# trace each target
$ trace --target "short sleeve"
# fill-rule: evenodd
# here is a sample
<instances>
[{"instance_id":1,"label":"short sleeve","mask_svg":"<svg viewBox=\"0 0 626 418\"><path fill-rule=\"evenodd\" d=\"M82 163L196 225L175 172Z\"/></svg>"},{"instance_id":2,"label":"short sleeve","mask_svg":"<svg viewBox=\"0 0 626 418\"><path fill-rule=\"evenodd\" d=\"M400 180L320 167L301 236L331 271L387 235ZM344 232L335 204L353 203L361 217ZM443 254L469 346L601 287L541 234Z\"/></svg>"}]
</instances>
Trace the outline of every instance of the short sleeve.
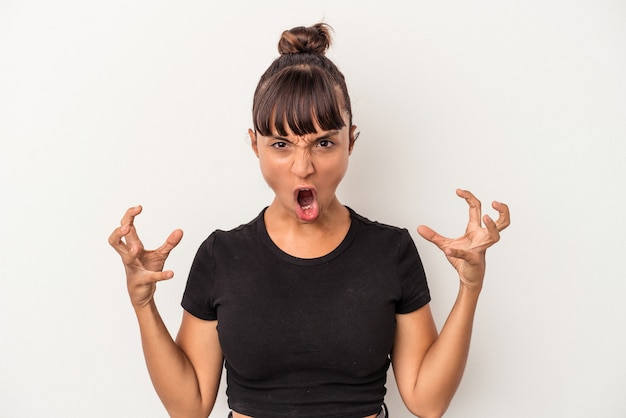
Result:
<instances>
[{"instance_id":1,"label":"short sleeve","mask_svg":"<svg viewBox=\"0 0 626 418\"><path fill-rule=\"evenodd\" d=\"M213 303L213 291L215 279L215 264L213 254L213 250L215 238L215 234L211 234L200 246L193 261L187 281L181 304L183 308L191 314L198 318L206 320L217 320L217 313Z\"/></svg>"},{"instance_id":2,"label":"short sleeve","mask_svg":"<svg viewBox=\"0 0 626 418\"><path fill-rule=\"evenodd\" d=\"M414 242L407 229L403 229L401 235L398 256L397 268L398 278L401 290L401 297L396 306L396 313L401 314L409 313L418 309L430 302L431 298L424 269L421 260Z\"/></svg>"}]
</instances>

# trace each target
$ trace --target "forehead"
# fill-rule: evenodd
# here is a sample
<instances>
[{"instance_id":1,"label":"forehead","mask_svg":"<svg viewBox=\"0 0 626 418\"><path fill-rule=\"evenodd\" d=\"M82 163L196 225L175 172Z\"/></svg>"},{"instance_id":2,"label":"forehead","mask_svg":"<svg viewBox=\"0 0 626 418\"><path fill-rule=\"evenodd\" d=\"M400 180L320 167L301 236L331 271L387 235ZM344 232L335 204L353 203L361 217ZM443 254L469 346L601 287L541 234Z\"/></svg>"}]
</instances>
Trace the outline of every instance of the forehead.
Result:
<instances>
[{"instance_id":1,"label":"forehead","mask_svg":"<svg viewBox=\"0 0 626 418\"><path fill-rule=\"evenodd\" d=\"M298 135L315 133L320 127L324 130L339 129L351 120L349 116L350 112L346 105L342 90L332 76L322 69L312 66L308 66L303 68L292 66L278 72L258 88L253 105L254 129L264 135L271 135L274 131L286 137L288 130Z\"/></svg>"}]
</instances>

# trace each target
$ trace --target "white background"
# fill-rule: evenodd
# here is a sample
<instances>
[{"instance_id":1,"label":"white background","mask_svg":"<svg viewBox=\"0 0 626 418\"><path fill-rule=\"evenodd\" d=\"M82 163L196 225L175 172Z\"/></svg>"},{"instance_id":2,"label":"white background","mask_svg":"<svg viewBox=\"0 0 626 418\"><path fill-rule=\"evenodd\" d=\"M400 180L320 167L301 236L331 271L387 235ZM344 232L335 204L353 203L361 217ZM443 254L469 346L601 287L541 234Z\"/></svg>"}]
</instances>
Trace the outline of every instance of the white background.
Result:
<instances>
[{"instance_id":1,"label":"white background","mask_svg":"<svg viewBox=\"0 0 626 418\"><path fill-rule=\"evenodd\" d=\"M511 204L512 224L488 255L488 275L477 315L472 349L465 377L446 417L626 417L626 349L625 191L626 133L626 4L622 0L418 1L280 1L251 2L114 0L105 2L0 0L0 417L167 417L153 390L144 365L136 323L126 292L121 262L105 241L127 207L141 203L145 210L136 223L148 248L158 246L173 228L182 228L186 235L167 263L177 277L158 286L157 300L170 332L176 333L182 312L179 303L196 246L215 228L228 229L253 218L273 196L262 179L247 140L252 94L261 73L277 55L276 44L282 30L323 20L334 27L335 44L328 54L346 74L361 135L351 159L351 168L340 190L340 199L369 218L409 228L413 233L429 275L436 321L441 327L456 295L457 278L441 254L413 231L423 223L451 236L463 233L467 205L453 193L456 187L472 189L486 204L495 199ZM388 401L392 417L409 417L390 378ZM213 417L224 417L228 410L222 389Z\"/></svg>"}]
</instances>

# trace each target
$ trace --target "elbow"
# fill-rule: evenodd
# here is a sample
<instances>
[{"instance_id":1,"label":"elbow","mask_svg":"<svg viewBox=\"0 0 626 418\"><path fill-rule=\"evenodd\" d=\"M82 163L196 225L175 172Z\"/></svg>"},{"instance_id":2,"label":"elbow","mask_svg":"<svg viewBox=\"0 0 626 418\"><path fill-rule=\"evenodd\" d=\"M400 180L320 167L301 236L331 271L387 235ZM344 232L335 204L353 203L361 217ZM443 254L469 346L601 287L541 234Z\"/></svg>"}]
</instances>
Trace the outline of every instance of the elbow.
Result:
<instances>
[{"instance_id":1,"label":"elbow","mask_svg":"<svg viewBox=\"0 0 626 418\"><path fill-rule=\"evenodd\" d=\"M450 402L435 402L428 405L420 404L422 405L416 405L408 408L411 413L415 416L419 418L439 418L443 417L449 406Z\"/></svg>"},{"instance_id":2,"label":"elbow","mask_svg":"<svg viewBox=\"0 0 626 418\"><path fill-rule=\"evenodd\" d=\"M412 414L419 418L442 418L445 412L445 408L444 410L435 410L427 412L413 411L411 411Z\"/></svg>"},{"instance_id":3,"label":"elbow","mask_svg":"<svg viewBox=\"0 0 626 418\"><path fill-rule=\"evenodd\" d=\"M441 411L443 412L434 412L431 414L423 414L418 417L420 418L440 418L444 416L445 411Z\"/></svg>"},{"instance_id":4,"label":"elbow","mask_svg":"<svg viewBox=\"0 0 626 418\"><path fill-rule=\"evenodd\" d=\"M209 418L212 408L212 404L210 408L205 406L189 407L188 405L184 405L177 408L169 407L169 409L166 405L166 409L170 418Z\"/></svg>"},{"instance_id":5,"label":"elbow","mask_svg":"<svg viewBox=\"0 0 626 418\"><path fill-rule=\"evenodd\" d=\"M193 414L185 413L172 413L168 411L170 418L192 418L190 417L197 418L208 418L210 415L203 412L198 412Z\"/></svg>"}]
</instances>

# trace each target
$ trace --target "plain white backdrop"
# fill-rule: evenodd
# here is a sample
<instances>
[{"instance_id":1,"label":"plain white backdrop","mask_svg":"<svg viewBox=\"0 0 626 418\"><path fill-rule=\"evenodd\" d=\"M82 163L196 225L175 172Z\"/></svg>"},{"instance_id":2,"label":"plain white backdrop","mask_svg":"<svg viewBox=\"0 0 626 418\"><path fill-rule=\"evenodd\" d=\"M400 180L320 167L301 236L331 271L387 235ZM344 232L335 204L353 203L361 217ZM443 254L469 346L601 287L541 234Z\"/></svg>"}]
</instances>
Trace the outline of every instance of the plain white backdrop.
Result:
<instances>
[{"instance_id":1,"label":"plain white backdrop","mask_svg":"<svg viewBox=\"0 0 626 418\"><path fill-rule=\"evenodd\" d=\"M488 255L488 272L476 319L472 348L464 380L446 416L451 418L580 417L626 417L626 342L625 193L626 133L626 5L622 0L436 1L218 1L114 0L108 2L0 0L0 417L167 417L153 390L143 360L136 321L128 301L121 262L105 240L128 207L141 203L145 210L136 223L147 247L157 247L173 228L183 228L185 236L167 264L177 276L159 285L156 299L168 328L176 334L182 313L180 301L190 263L198 245L213 229L234 227L253 218L272 199L247 140L253 90L262 72L277 55L276 44L282 29L324 21L334 27L335 43L329 54L346 75L361 136L352 155L350 170L339 192L340 200L370 218L412 230L428 273L437 323L441 327L456 295L457 277L442 255L414 231L422 223L450 236L463 233L467 205L453 193L457 186L475 191L488 213L491 199L510 203L513 223ZM392 417L408 417L390 373L388 401ZM212 417L225 417L228 411L223 387Z\"/></svg>"}]
</instances>

